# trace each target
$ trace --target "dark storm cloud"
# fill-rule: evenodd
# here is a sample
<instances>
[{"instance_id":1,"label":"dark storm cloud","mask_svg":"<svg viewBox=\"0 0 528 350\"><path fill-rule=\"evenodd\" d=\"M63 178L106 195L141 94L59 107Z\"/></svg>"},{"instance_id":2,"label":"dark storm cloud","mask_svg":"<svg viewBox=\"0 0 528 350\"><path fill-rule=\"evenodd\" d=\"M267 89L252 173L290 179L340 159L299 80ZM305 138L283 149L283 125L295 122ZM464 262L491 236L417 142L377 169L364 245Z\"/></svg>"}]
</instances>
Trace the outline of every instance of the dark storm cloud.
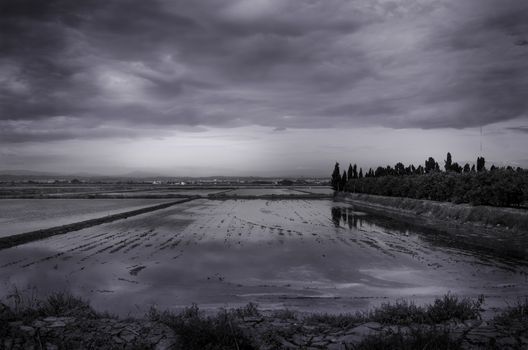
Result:
<instances>
[{"instance_id":1,"label":"dark storm cloud","mask_svg":"<svg viewBox=\"0 0 528 350\"><path fill-rule=\"evenodd\" d=\"M461 3L454 0L434 1L365 1L323 0L181 1L4 0L0 5L0 140L4 142L43 141L77 138L136 137L142 133L155 135L189 126L222 127L261 125L275 129L380 126L396 128L462 128L527 117L528 46L518 44L528 40L528 4L520 1L474 0Z\"/></svg>"}]
</instances>

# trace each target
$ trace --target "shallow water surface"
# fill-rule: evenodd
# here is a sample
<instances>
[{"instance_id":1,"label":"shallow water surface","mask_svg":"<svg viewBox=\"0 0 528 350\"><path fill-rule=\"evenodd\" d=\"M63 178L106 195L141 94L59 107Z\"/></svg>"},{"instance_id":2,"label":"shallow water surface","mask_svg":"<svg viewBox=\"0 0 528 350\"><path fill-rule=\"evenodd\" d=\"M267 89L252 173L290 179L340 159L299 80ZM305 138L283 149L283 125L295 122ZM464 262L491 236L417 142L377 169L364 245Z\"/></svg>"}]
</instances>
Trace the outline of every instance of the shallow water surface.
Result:
<instances>
[{"instance_id":1,"label":"shallow water surface","mask_svg":"<svg viewBox=\"0 0 528 350\"><path fill-rule=\"evenodd\" d=\"M305 311L343 312L366 308L379 303L404 297L426 302L449 291L465 296L487 295L492 302L499 303L513 300L528 290L526 261L512 258L502 251L483 250L467 242L460 244L439 233L427 231L354 210L351 206L326 200L230 200L220 201L199 199L169 208L0 251L0 294L6 294L15 286L21 289L34 287L40 294L64 288L89 299L96 308L122 314L141 314L153 305L163 308L178 309L196 302L203 308L231 307L257 301L264 309L284 307Z\"/></svg>"},{"instance_id":2,"label":"shallow water surface","mask_svg":"<svg viewBox=\"0 0 528 350\"><path fill-rule=\"evenodd\" d=\"M124 212L167 202L170 200L134 199L20 199L0 199L0 237L3 237L30 231L49 228Z\"/></svg>"}]
</instances>

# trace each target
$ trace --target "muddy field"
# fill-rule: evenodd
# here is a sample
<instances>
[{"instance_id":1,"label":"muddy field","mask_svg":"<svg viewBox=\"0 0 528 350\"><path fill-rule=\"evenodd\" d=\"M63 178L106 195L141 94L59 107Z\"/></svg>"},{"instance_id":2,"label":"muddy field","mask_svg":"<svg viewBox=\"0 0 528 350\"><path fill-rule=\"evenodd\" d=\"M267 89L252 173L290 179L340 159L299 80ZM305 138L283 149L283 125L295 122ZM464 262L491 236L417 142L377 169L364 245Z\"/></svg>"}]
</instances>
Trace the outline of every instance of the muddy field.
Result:
<instances>
[{"instance_id":1,"label":"muddy field","mask_svg":"<svg viewBox=\"0 0 528 350\"><path fill-rule=\"evenodd\" d=\"M164 201L147 199L135 199L103 200L95 199L91 200L77 199L41 199L37 200L27 199L4 199L0 201L0 237L12 235L35 230L44 229L52 227L129 211L165 202Z\"/></svg>"},{"instance_id":2,"label":"muddy field","mask_svg":"<svg viewBox=\"0 0 528 350\"><path fill-rule=\"evenodd\" d=\"M283 188L272 188L268 189L264 188L261 189L257 188L242 188L224 192L228 195L249 196L253 196L276 195L285 195L298 194L302 194L302 192L297 191L293 189Z\"/></svg>"},{"instance_id":3,"label":"muddy field","mask_svg":"<svg viewBox=\"0 0 528 350\"><path fill-rule=\"evenodd\" d=\"M418 303L427 302L450 291L466 297L486 294L489 305L502 305L513 302L528 291L528 267L526 259L511 259L505 246L495 249L481 249L481 245L453 240L443 233L427 231L355 210L349 205L329 200L273 200L255 199L223 200L198 199L168 208L0 251L0 295L6 295L14 288L35 290L41 294L62 289L89 299L95 308L125 315L141 315L152 305L169 309L179 309L194 302L206 309L244 305L251 301L259 303L264 309L287 308L303 311L343 312L363 309L402 297L413 299Z\"/></svg>"}]
</instances>

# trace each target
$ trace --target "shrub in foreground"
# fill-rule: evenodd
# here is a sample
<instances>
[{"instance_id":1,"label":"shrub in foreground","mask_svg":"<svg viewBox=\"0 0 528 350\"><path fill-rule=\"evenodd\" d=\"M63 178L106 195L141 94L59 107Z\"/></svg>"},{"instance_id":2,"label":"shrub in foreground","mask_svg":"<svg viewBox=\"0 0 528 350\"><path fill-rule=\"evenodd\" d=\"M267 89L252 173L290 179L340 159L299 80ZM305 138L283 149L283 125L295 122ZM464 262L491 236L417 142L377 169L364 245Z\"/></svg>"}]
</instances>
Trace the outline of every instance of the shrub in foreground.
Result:
<instances>
[{"instance_id":1,"label":"shrub in foreground","mask_svg":"<svg viewBox=\"0 0 528 350\"><path fill-rule=\"evenodd\" d=\"M29 293L22 293L16 288L7 296L7 300L12 304L12 311L15 316L20 319L30 319L38 317L59 316L71 316L93 318L99 316L90 305L88 301L75 296L68 292L55 292L42 299L38 298L35 294Z\"/></svg>"},{"instance_id":2,"label":"shrub in foreground","mask_svg":"<svg viewBox=\"0 0 528 350\"><path fill-rule=\"evenodd\" d=\"M420 324L439 324L453 319L462 321L472 319L479 319L481 316L481 306L484 301L483 295L476 300L468 298L459 298L455 295L449 293L440 298L435 299L434 303L426 306L418 306L411 302L404 300L393 303L382 304L379 308L372 310L368 315L369 320L385 324L399 325Z\"/></svg>"},{"instance_id":3,"label":"shrub in foreground","mask_svg":"<svg viewBox=\"0 0 528 350\"><path fill-rule=\"evenodd\" d=\"M514 324L519 324L524 325L524 329L528 332L528 296L524 300L520 301L515 305L509 307L495 317L494 320L497 324L508 327Z\"/></svg>"},{"instance_id":4,"label":"shrub in foreground","mask_svg":"<svg viewBox=\"0 0 528 350\"><path fill-rule=\"evenodd\" d=\"M253 342L243 331L238 325L235 317L226 311L219 312L216 316L210 317L202 315L196 303L179 314L175 314L167 311L161 313L154 309L149 312L148 317L153 321L159 322L164 324L171 328L179 337L179 345L181 349L191 350L196 349L255 349L257 348Z\"/></svg>"},{"instance_id":5,"label":"shrub in foreground","mask_svg":"<svg viewBox=\"0 0 528 350\"><path fill-rule=\"evenodd\" d=\"M182 349L254 349L266 345L281 348L281 339L290 339L306 331L305 326L309 325L313 332L325 333L330 329L347 329L371 321L387 325L412 326L405 331L382 332L375 337L366 337L355 349L381 349L385 348L398 349L458 349L460 344L450 338L441 324L454 319L461 321L480 318L481 306L484 300L482 296L478 299L460 298L450 293L437 299L430 305L418 306L411 302L403 300L384 304L368 312L349 314L311 314L301 319L293 312L273 313L274 317L294 321L286 327L272 327L265 329L263 334L254 334L239 323L248 317L263 317L256 304L251 303L244 307L229 311L224 310L213 316L206 316L195 304L177 314L166 311L162 312L152 309L147 315L148 319L164 324L171 328L179 338L178 346ZM11 296L14 301L14 311L0 303L0 338L7 336L9 322L16 320L31 323L35 318L51 316L69 316L95 318L107 316L95 312L88 303L67 293L55 293L41 301L35 298L23 298L18 292ZM496 318L496 322L507 326L513 322L528 324L528 299L507 310Z\"/></svg>"},{"instance_id":6,"label":"shrub in foreground","mask_svg":"<svg viewBox=\"0 0 528 350\"><path fill-rule=\"evenodd\" d=\"M452 319L460 320L479 319L481 318L481 307L484 302L484 296L482 295L475 300L464 298L460 299L455 295L448 293L441 298L437 298L432 305L429 305L427 309L427 316L431 323L439 323L448 321Z\"/></svg>"},{"instance_id":7,"label":"shrub in foreground","mask_svg":"<svg viewBox=\"0 0 528 350\"><path fill-rule=\"evenodd\" d=\"M398 301L392 304L388 303L382 304L380 307L373 310L368 314L368 319L372 321L384 324L405 325L413 323L428 323L428 318L427 313L424 308L406 300Z\"/></svg>"}]
</instances>

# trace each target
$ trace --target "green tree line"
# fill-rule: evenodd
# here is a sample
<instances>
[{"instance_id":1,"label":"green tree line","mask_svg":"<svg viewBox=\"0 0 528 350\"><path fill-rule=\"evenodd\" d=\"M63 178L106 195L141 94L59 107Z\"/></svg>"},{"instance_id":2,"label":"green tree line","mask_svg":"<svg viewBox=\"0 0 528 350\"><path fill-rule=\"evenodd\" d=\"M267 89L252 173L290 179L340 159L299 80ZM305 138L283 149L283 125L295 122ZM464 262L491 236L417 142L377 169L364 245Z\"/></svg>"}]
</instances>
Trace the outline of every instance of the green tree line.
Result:
<instances>
[{"instance_id":1,"label":"green tree line","mask_svg":"<svg viewBox=\"0 0 528 350\"><path fill-rule=\"evenodd\" d=\"M423 164L416 167L412 165L406 166L400 162L394 166L378 167L375 170L371 168L364 174L362 168L357 169L357 165L350 165L347 170L340 174L339 163L335 165L331 180L331 185L335 191L339 191L402 197L459 203L470 203L476 205L507 206L520 206L528 202L528 171L521 168L499 167L492 166L487 170L484 157L478 157L476 165L460 165L452 160L451 154L447 153L443 168L430 156Z\"/></svg>"}]
</instances>

